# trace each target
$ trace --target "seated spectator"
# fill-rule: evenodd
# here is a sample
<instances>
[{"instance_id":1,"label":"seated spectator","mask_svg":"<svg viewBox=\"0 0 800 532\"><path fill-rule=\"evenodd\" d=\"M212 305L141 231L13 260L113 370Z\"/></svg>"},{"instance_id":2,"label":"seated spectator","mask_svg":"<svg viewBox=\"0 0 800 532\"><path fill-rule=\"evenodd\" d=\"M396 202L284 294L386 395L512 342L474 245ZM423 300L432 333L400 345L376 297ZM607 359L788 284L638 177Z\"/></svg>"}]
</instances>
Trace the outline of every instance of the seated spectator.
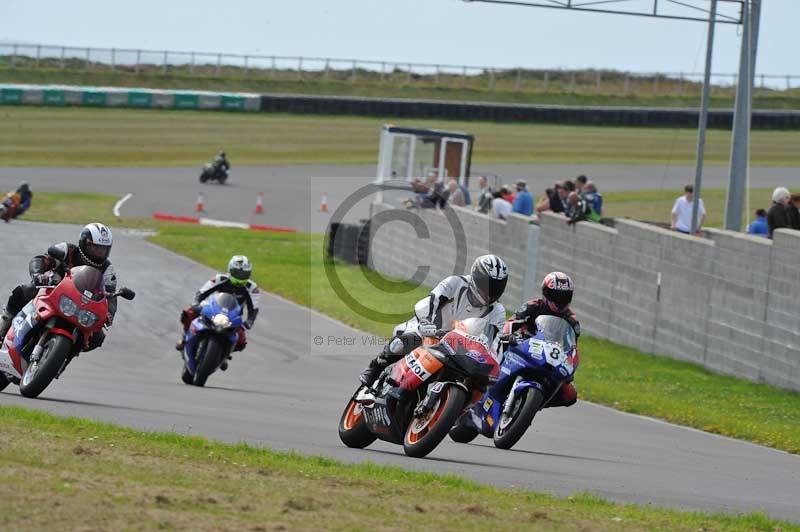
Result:
<instances>
[{"instance_id":1,"label":"seated spectator","mask_svg":"<svg viewBox=\"0 0 800 532\"><path fill-rule=\"evenodd\" d=\"M477 197L477 202L476 209L483 214L487 214L490 210L493 197L492 190L488 183L487 177L482 175L478 177L479 191Z\"/></svg>"},{"instance_id":2,"label":"seated spectator","mask_svg":"<svg viewBox=\"0 0 800 532\"><path fill-rule=\"evenodd\" d=\"M769 233L769 238L772 238L775 229L788 227L787 212L786 207L790 201L791 197L789 190L784 187L779 187L774 190L772 197L772 204L767 213L767 221Z\"/></svg>"},{"instance_id":3,"label":"seated spectator","mask_svg":"<svg viewBox=\"0 0 800 532\"><path fill-rule=\"evenodd\" d=\"M756 235L767 237L769 236L769 230L767 222L767 212L763 209L757 209L755 212L755 219L748 227L747 234Z\"/></svg>"},{"instance_id":4,"label":"seated spectator","mask_svg":"<svg viewBox=\"0 0 800 532\"><path fill-rule=\"evenodd\" d=\"M588 177L584 175L580 175L575 179L574 184L576 188L576 192L578 192L579 196L583 196L585 192L585 187L588 182Z\"/></svg>"},{"instance_id":5,"label":"seated spectator","mask_svg":"<svg viewBox=\"0 0 800 532\"><path fill-rule=\"evenodd\" d=\"M516 183L517 194L512 204L512 212L514 212L525 216L529 216L533 214L533 197L527 189L526 182L521 180Z\"/></svg>"},{"instance_id":6,"label":"seated spectator","mask_svg":"<svg viewBox=\"0 0 800 532\"><path fill-rule=\"evenodd\" d=\"M571 225L580 221L586 221L586 220L599 223L601 221L601 217L594 212L589 204L586 200L581 198L577 191L574 191L569 194L568 198L571 208L571 215L567 223Z\"/></svg>"},{"instance_id":7,"label":"seated spectator","mask_svg":"<svg viewBox=\"0 0 800 532\"><path fill-rule=\"evenodd\" d=\"M545 195L540 198L536 205L534 210L536 214L552 210L551 209L551 199L555 193L555 191L552 187L545 190Z\"/></svg>"},{"instance_id":8,"label":"seated spectator","mask_svg":"<svg viewBox=\"0 0 800 532\"><path fill-rule=\"evenodd\" d=\"M796 194L791 194L789 203L786 205L787 227L791 229L800 230L800 194L794 193Z\"/></svg>"},{"instance_id":9,"label":"seated spectator","mask_svg":"<svg viewBox=\"0 0 800 532\"><path fill-rule=\"evenodd\" d=\"M412 180L411 185L412 191L418 195L415 200L408 199L403 202L407 208L417 207L422 208L433 208L435 207L444 208L446 200L443 184L439 181L436 173L430 172L424 182L418 179Z\"/></svg>"},{"instance_id":10,"label":"seated spectator","mask_svg":"<svg viewBox=\"0 0 800 532\"><path fill-rule=\"evenodd\" d=\"M588 181L583 188L584 193L583 194L584 199L589 203L592 208L592 210L600 216L602 216L603 196L597 190L593 182Z\"/></svg>"},{"instance_id":11,"label":"seated spectator","mask_svg":"<svg viewBox=\"0 0 800 532\"><path fill-rule=\"evenodd\" d=\"M505 220L512 211L512 204L503 197L502 192L496 192L492 204L493 217L499 219Z\"/></svg>"},{"instance_id":12,"label":"seated spectator","mask_svg":"<svg viewBox=\"0 0 800 532\"><path fill-rule=\"evenodd\" d=\"M690 234L692 221L693 207L693 185L686 185L684 188L684 195L677 198L673 206L671 214L671 229L686 234ZM704 204L700 198L698 208L699 209L697 231L702 228L706 215Z\"/></svg>"},{"instance_id":13,"label":"seated spectator","mask_svg":"<svg viewBox=\"0 0 800 532\"><path fill-rule=\"evenodd\" d=\"M457 181L455 179L451 179L448 183L448 189L445 195L445 199L449 204L464 207L466 204L463 192Z\"/></svg>"}]
</instances>

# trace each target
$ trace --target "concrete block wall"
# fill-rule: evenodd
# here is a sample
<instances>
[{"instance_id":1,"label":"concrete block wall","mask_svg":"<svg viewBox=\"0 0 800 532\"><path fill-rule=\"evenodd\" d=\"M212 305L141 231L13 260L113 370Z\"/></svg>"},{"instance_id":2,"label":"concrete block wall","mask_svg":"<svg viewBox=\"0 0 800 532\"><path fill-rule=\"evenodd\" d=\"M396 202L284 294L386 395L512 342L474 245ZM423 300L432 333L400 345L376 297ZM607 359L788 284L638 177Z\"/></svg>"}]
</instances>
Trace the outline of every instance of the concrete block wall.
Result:
<instances>
[{"instance_id":1,"label":"concrete block wall","mask_svg":"<svg viewBox=\"0 0 800 532\"><path fill-rule=\"evenodd\" d=\"M489 253L498 254L506 260L511 273L507 289L501 301L509 310L515 310L523 300L523 284L524 274L528 267L535 267L535 249L528 249L528 232L539 228L531 228L532 219L513 214L505 221L493 219L466 208L449 207L450 215L457 217L458 223L451 225L447 217L431 209L415 209L410 211L383 203L373 203L369 257L370 267L383 275L411 280L420 265L430 266L426 275L415 280L426 286L432 286L448 275L466 273L475 257ZM457 244L466 241L466 249L464 269L457 268ZM392 218L396 221L380 224L379 220ZM416 231L423 236L418 238Z\"/></svg>"},{"instance_id":2,"label":"concrete block wall","mask_svg":"<svg viewBox=\"0 0 800 532\"><path fill-rule=\"evenodd\" d=\"M773 241L743 234L710 229L705 239L694 238L630 220L616 220L615 229L589 223L567 226L561 216L545 214L540 218L540 247L536 279L553 270L563 271L573 276L577 284L574 305L586 332L638 349L700 364L712 370L800 391L800 231L778 230Z\"/></svg>"}]
</instances>

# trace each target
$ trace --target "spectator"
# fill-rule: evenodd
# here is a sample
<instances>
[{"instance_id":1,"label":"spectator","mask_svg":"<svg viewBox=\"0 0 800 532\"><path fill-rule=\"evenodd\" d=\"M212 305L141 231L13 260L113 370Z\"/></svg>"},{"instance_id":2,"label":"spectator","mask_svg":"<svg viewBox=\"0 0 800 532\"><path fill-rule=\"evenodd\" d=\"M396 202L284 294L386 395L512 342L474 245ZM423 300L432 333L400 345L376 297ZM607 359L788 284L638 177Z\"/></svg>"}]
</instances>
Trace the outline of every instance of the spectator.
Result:
<instances>
[{"instance_id":1,"label":"spectator","mask_svg":"<svg viewBox=\"0 0 800 532\"><path fill-rule=\"evenodd\" d=\"M540 201L537 202L534 210L536 214L547 211L551 210L551 199L555 193L555 189L551 188L547 188L545 191L545 195L538 200Z\"/></svg>"},{"instance_id":2,"label":"spectator","mask_svg":"<svg viewBox=\"0 0 800 532\"><path fill-rule=\"evenodd\" d=\"M492 190L488 183L487 177L482 175L478 177L478 183L480 188L478 194L477 210L486 215L491 209L493 197Z\"/></svg>"},{"instance_id":3,"label":"spectator","mask_svg":"<svg viewBox=\"0 0 800 532\"><path fill-rule=\"evenodd\" d=\"M789 190L784 187L779 187L774 190L772 197L772 204L767 213L767 219L769 238L772 238L775 229L784 228L788 226L786 205L787 206L791 198Z\"/></svg>"},{"instance_id":4,"label":"spectator","mask_svg":"<svg viewBox=\"0 0 800 532\"><path fill-rule=\"evenodd\" d=\"M671 216L671 229L686 234L691 234L691 229L693 206L693 185L686 185L684 188L685 194L677 198L673 206ZM706 215L706 211L702 199L699 200L698 224L696 228L698 232L702 228Z\"/></svg>"},{"instance_id":5,"label":"spectator","mask_svg":"<svg viewBox=\"0 0 800 532\"><path fill-rule=\"evenodd\" d=\"M575 180L574 185L575 183L576 191L578 192L579 196L583 196L585 192L585 187L588 182L587 176L583 175L579 175Z\"/></svg>"},{"instance_id":6,"label":"spectator","mask_svg":"<svg viewBox=\"0 0 800 532\"><path fill-rule=\"evenodd\" d=\"M566 190L561 182L557 182L554 187L552 195L548 195L550 210L555 213L563 213L567 195Z\"/></svg>"},{"instance_id":7,"label":"spectator","mask_svg":"<svg viewBox=\"0 0 800 532\"><path fill-rule=\"evenodd\" d=\"M603 196L597 190L595 185L592 181L588 181L584 187L584 199L588 202L592 209L598 216L602 216Z\"/></svg>"},{"instance_id":8,"label":"spectator","mask_svg":"<svg viewBox=\"0 0 800 532\"><path fill-rule=\"evenodd\" d=\"M511 191L511 187L508 185L502 185L501 190L502 196L503 194L503 199L513 204L514 198L515 200L515 196Z\"/></svg>"},{"instance_id":9,"label":"spectator","mask_svg":"<svg viewBox=\"0 0 800 532\"><path fill-rule=\"evenodd\" d=\"M448 189L445 195L445 200L452 205L463 207L466 205L465 198L462 190L458 183L455 179L451 179L448 183Z\"/></svg>"},{"instance_id":10,"label":"spectator","mask_svg":"<svg viewBox=\"0 0 800 532\"><path fill-rule=\"evenodd\" d=\"M791 229L800 230L800 194L794 193L796 194L791 194L789 203L786 207L787 223L787 227Z\"/></svg>"},{"instance_id":11,"label":"spectator","mask_svg":"<svg viewBox=\"0 0 800 532\"><path fill-rule=\"evenodd\" d=\"M524 215L525 216L529 216L533 214L533 197L527 189L526 182L521 180L516 183L517 194L512 204L512 212Z\"/></svg>"},{"instance_id":12,"label":"spectator","mask_svg":"<svg viewBox=\"0 0 800 532\"><path fill-rule=\"evenodd\" d=\"M418 179L412 180L411 185L412 191L416 193L418 197L414 200L408 199L403 202L407 208L417 207L426 208L432 208L436 207L443 208L446 202L443 184L438 179L437 173L431 171L424 182Z\"/></svg>"},{"instance_id":13,"label":"spectator","mask_svg":"<svg viewBox=\"0 0 800 532\"><path fill-rule=\"evenodd\" d=\"M576 191L577 188L574 182L567 180L563 182L565 188L568 194L571 192Z\"/></svg>"},{"instance_id":14,"label":"spectator","mask_svg":"<svg viewBox=\"0 0 800 532\"><path fill-rule=\"evenodd\" d=\"M769 230L767 222L767 212L763 209L757 209L755 212L755 220L751 222L746 233L753 235L757 235L767 237L769 236Z\"/></svg>"},{"instance_id":15,"label":"spectator","mask_svg":"<svg viewBox=\"0 0 800 532\"><path fill-rule=\"evenodd\" d=\"M567 223L571 225L577 222L586 220L599 223L601 221L601 217L594 212L589 204L586 200L581 198L577 191L574 191L569 194L568 199L572 213Z\"/></svg>"},{"instance_id":16,"label":"spectator","mask_svg":"<svg viewBox=\"0 0 800 532\"><path fill-rule=\"evenodd\" d=\"M492 202L492 209L494 218L505 220L512 211L512 204L504 198L502 192L496 192L494 198Z\"/></svg>"}]
</instances>

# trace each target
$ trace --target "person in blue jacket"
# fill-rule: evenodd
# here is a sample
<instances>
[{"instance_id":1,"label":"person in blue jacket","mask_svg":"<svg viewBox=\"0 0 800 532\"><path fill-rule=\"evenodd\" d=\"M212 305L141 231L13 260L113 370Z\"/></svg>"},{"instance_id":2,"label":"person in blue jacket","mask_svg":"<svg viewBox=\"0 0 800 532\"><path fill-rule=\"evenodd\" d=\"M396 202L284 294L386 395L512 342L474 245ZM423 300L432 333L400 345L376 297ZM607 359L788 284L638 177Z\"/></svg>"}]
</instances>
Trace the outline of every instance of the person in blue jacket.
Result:
<instances>
[{"instance_id":1,"label":"person in blue jacket","mask_svg":"<svg viewBox=\"0 0 800 532\"><path fill-rule=\"evenodd\" d=\"M516 183L517 194L512 204L512 212L527 216L532 215L534 207L533 195L527 190L526 182L521 180Z\"/></svg>"},{"instance_id":2,"label":"person in blue jacket","mask_svg":"<svg viewBox=\"0 0 800 532\"><path fill-rule=\"evenodd\" d=\"M755 212L755 220L748 226L747 234L769 237L769 229L767 221L767 212L763 209L757 209Z\"/></svg>"}]
</instances>

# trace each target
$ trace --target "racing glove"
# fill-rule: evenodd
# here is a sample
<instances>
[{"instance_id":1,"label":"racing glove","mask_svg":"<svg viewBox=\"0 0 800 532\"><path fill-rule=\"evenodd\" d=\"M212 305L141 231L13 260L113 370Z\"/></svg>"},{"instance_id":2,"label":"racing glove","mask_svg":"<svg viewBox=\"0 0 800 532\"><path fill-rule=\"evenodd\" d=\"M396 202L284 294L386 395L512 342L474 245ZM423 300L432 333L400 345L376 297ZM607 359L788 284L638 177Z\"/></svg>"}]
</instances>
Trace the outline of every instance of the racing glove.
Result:
<instances>
[{"instance_id":1,"label":"racing glove","mask_svg":"<svg viewBox=\"0 0 800 532\"><path fill-rule=\"evenodd\" d=\"M437 335L438 329L435 324L431 323L426 320L419 320L418 329L420 335L424 337L436 337Z\"/></svg>"},{"instance_id":2,"label":"racing glove","mask_svg":"<svg viewBox=\"0 0 800 532\"><path fill-rule=\"evenodd\" d=\"M253 322L249 320L246 320L243 324L244 328L248 330L250 330L252 327L253 326Z\"/></svg>"}]
</instances>

